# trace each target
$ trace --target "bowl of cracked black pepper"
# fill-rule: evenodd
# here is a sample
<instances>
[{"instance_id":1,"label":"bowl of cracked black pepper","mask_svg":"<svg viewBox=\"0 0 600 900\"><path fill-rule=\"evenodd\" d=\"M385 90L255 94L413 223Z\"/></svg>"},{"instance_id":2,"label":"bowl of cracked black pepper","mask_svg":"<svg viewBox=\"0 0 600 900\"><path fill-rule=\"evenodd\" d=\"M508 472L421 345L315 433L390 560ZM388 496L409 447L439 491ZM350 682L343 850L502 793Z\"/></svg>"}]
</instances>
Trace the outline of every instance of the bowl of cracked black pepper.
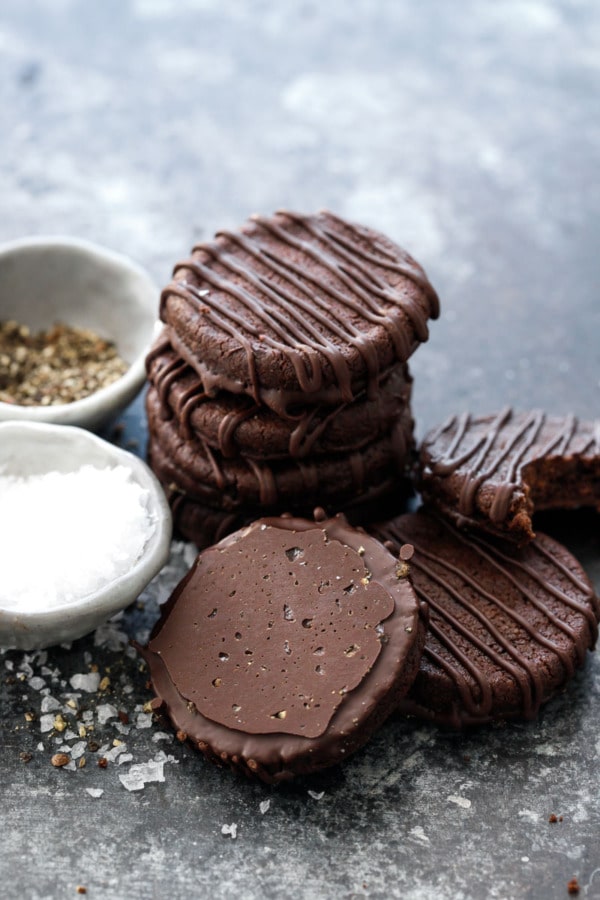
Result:
<instances>
[{"instance_id":1,"label":"bowl of cracked black pepper","mask_svg":"<svg viewBox=\"0 0 600 900\"><path fill-rule=\"evenodd\" d=\"M135 397L145 381L145 357L156 332L157 287L146 272L127 257L85 241L66 237L42 237L22 239L0 246L0 421L23 420L79 426L95 430L113 420Z\"/></svg>"}]
</instances>

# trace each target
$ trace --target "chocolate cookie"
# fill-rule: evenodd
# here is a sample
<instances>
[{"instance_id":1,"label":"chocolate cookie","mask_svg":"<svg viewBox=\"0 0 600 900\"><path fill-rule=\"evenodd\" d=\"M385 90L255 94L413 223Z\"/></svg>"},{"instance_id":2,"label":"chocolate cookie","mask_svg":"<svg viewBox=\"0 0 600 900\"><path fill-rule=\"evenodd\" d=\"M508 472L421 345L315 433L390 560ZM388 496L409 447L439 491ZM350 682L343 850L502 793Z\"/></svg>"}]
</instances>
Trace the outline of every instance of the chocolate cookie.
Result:
<instances>
[{"instance_id":1,"label":"chocolate cookie","mask_svg":"<svg viewBox=\"0 0 600 900\"><path fill-rule=\"evenodd\" d=\"M382 375L377 396L369 401L364 389L353 402L332 407L318 406L298 408L290 418L282 418L267 407L258 405L248 395L236 395L222 391L210 398L197 373L175 354L166 338L161 338L149 355L147 365L151 387L148 403L154 417L174 418L184 439L201 439L227 459L241 455L257 459L304 458L310 455L353 452L392 431L397 421L409 406L412 380L406 366L398 365Z\"/></svg>"},{"instance_id":2,"label":"chocolate cookie","mask_svg":"<svg viewBox=\"0 0 600 900\"><path fill-rule=\"evenodd\" d=\"M239 232L219 232L213 242L196 245L190 259L175 266L173 282L162 292L161 317L168 327L167 335L177 354L198 373L207 392L212 395L220 390L246 394L284 417L297 406L350 403L365 389L370 400L376 396L381 373L395 363L404 363L420 343L428 338L427 320L439 314L438 298L420 266L403 250L375 231L348 223L328 212L307 216L280 211L270 218L255 216Z\"/></svg>"},{"instance_id":3,"label":"chocolate cookie","mask_svg":"<svg viewBox=\"0 0 600 900\"><path fill-rule=\"evenodd\" d=\"M149 665L157 700L152 704L209 759L272 784L341 762L365 743L409 687L418 668L425 632L422 610L408 579L399 573L395 558L376 540L348 526L343 518L313 521L286 517L260 520L204 551L166 605L143 654Z\"/></svg>"},{"instance_id":4,"label":"chocolate cookie","mask_svg":"<svg viewBox=\"0 0 600 900\"><path fill-rule=\"evenodd\" d=\"M523 544L534 537L531 520L534 510L589 505L600 509L600 422L581 422L573 416L550 417L542 412L516 413L507 408L495 415L475 417L469 415L455 416L425 437L420 454L420 487L424 498L461 526L488 531Z\"/></svg>"},{"instance_id":5,"label":"chocolate cookie","mask_svg":"<svg viewBox=\"0 0 600 900\"><path fill-rule=\"evenodd\" d=\"M542 534L521 550L507 543L463 533L437 515L421 510L372 529L395 552L408 543L415 548L410 564L410 577L418 596L429 605L430 617L427 640L417 679L400 706L402 712L456 727L517 717L532 718L543 704L568 681L596 642L600 609L592 585L576 559L558 542Z\"/></svg>"},{"instance_id":6,"label":"chocolate cookie","mask_svg":"<svg viewBox=\"0 0 600 900\"><path fill-rule=\"evenodd\" d=\"M176 484L189 496L214 508L230 511L245 507L276 509L281 512L289 506L294 512L300 507L313 509L316 504L336 507L380 485L400 483L405 473L412 447L412 419L408 410L398 424L393 435L380 439L353 453L314 457L303 460L256 460L240 457L228 460L198 440L183 440L172 420L157 422L151 394L148 407L150 431L148 445L148 458L162 484Z\"/></svg>"}]
</instances>

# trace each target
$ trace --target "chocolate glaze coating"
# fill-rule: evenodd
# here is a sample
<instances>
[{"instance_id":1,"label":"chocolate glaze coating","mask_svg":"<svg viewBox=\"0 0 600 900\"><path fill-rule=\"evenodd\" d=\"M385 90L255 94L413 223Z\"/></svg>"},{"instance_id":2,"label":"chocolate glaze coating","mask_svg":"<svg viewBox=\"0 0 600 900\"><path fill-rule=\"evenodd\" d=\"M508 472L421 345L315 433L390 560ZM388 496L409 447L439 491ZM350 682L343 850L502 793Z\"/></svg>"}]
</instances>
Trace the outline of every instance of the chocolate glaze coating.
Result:
<instances>
[{"instance_id":1,"label":"chocolate glaze coating","mask_svg":"<svg viewBox=\"0 0 600 900\"><path fill-rule=\"evenodd\" d=\"M406 692L416 672L425 633L422 609L408 580L399 573L396 559L377 541L350 527L342 517L315 522L287 517L257 521L200 554L193 568L173 594L142 653L150 666L152 681L162 711L209 758L272 783L338 763L361 746Z\"/></svg>"},{"instance_id":2,"label":"chocolate glaze coating","mask_svg":"<svg viewBox=\"0 0 600 900\"><path fill-rule=\"evenodd\" d=\"M213 242L196 246L190 259L175 266L173 282L162 291L161 317L168 326L168 336L176 352L198 373L208 394L224 391L247 394L282 415L299 403L348 404L366 384L368 397L375 398L381 372L394 363L404 363L420 343L428 338L427 319L439 315L438 298L420 266L402 249L372 230L347 223L328 212L305 216L285 211L268 218L256 216L238 232L220 232Z\"/></svg>"},{"instance_id":3,"label":"chocolate glaze coating","mask_svg":"<svg viewBox=\"0 0 600 900\"><path fill-rule=\"evenodd\" d=\"M396 552L407 542L415 548L410 564L410 576L418 596L429 604L430 618L426 645L417 678L400 708L403 712L455 727L517 717L532 718L543 704L569 680L577 667L583 665L587 649L593 649L597 638L600 607L592 585L576 559L558 542L542 534L521 550L510 544L465 534L440 517L423 509L372 528L372 532Z\"/></svg>"},{"instance_id":4,"label":"chocolate glaze coating","mask_svg":"<svg viewBox=\"0 0 600 900\"><path fill-rule=\"evenodd\" d=\"M600 422L581 421L573 416L551 417L542 412L516 413L506 407L498 414L480 417L454 416L425 437L420 454L420 485L423 497L462 527L487 531L523 544L534 537L531 519L535 510L589 506L600 508Z\"/></svg>"},{"instance_id":5,"label":"chocolate glaze coating","mask_svg":"<svg viewBox=\"0 0 600 900\"><path fill-rule=\"evenodd\" d=\"M397 365L382 375L377 396L370 400L366 399L366 389L359 393L354 402L335 406L306 406L295 410L292 418L282 418L267 407L258 405L248 396L221 392L210 398L195 371L175 354L167 338L162 335L148 357L147 365L150 384L147 403L156 430L160 430L160 420L174 419L182 438L202 441L228 459L241 455L256 459L305 458L310 455L350 452L360 449L393 430L395 423L409 408L412 380L406 365Z\"/></svg>"}]
</instances>

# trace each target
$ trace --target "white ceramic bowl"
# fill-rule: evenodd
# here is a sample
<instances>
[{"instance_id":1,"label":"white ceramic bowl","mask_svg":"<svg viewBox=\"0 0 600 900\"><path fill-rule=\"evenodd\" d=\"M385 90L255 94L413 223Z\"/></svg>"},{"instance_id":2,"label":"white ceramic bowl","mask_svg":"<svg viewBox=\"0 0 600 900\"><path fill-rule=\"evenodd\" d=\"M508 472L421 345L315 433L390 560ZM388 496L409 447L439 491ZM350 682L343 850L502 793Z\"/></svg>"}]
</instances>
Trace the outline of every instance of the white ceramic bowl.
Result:
<instances>
[{"instance_id":1,"label":"white ceramic bowl","mask_svg":"<svg viewBox=\"0 0 600 900\"><path fill-rule=\"evenodd\" d=\"M71 326L91 329L102 337L114 342L120 355L130 366L125 374L112 384L83 399L59 406L24 406L0 402L0 421L23 420L75 425L96 430L116 416L132 401L143 385L145 377L145 357L160 327L157 321L159 289L145 271L126 257L82 240L66 237L38 237L22 239L0 246L0 321L13 320L28 326L33 333L47 329L58 321Z\"/></svg>"},{"instance_id":2,"label":"white ceramic bowl","mask_svg":"<svg viewBox=\"0 0 600 900\"><path fill-rule=\"evenodd\" d=\"M149 492L148 513L154 527L141 555L126 574L111 581L101 588L63 606L59 605L42 611L22 611L0 607L0 645L28 650L73 640L93 630L114 614L132 603L164 564L169 554L172 524L169 507L159 483L148 467L142 460L83 429L38 423L9 422L0 424L0 476L32 476L54 471L62 473L73 472L86 463L101 468L121 465L128 469L134 481ZM37 565L32 548L31 566Z\"/></svg>"}]
</instances>

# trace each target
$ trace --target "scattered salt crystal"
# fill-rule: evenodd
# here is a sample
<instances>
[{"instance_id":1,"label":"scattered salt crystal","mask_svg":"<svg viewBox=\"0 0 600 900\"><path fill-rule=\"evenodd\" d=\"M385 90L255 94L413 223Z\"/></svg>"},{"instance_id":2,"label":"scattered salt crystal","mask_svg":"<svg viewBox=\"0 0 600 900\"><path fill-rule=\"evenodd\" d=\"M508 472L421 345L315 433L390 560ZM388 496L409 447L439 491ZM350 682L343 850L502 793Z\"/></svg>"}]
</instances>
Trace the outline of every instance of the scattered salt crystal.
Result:
<instances>
[{"instance_id":1,"label":"scattered salt crystal","mask_svg":"<svg viewBox=\"0 0 600 900\"><path fill-rule=\"evenodd\" d=\"M118 776L123 786L129 791L143 790L145 786L145 780L139 776L128 773Z\"/></svg>"},{"instance_id":2,"label":"scattered salt crystal","mask_svg":"<svg viewBox=\"0 0 600 900\"><path fill-rule=\"evenodd\" d=\"M43 696L41 703L41 709L42 713L50 712L62 708L61 703L57 699L50 695Z\"/></svg>"},{"instance_id":3,"label":"scattered salt crystal","mask_svg":"<svg viewBox=\"0 0 600 900\"><path fill-rule=\"evenodd\" d=\"M123 753L118 757L117 761L118 765L121 765L125 763L130 762L133 760L133 754L129 753Z\"/></svg>"},{"instance_id":4,"label":"scattered salt crystal","mask_svg":"<svg viewBox=\"0 0 600 900\"><path fill-rule=\"evenodd\" d=\"M39 742L37 745L36 749L40 752L41 752L45 750L43 742Z\"/></svg>"},{"instance_id":5,"label":"scattered salt crystal","mask_svg":"<svg viewBox=\"0 0 600 900\"><path fill-rule=\"evenodd\" d=\"M81 690L89 692L97 692L101 678L100 673L96 672L91 672L84 674L75 674L70 679L70 683L74 690Z\"/></svg>"},{"instance_id":6,"label":"scattered salt crystal","mask_svg":"<svg viewBox=\"0 0 600 900\"><path fill-rule=\"evenodd\" d=\"M54 677L54 678L58 677L58 669L53 670L46 666L42 666L40 671L43 676L50 677Z\"/></svg>"},{"instance_id":7,"label":"scattered salt crystal","mask_svg":"<svg viewBox=\"0 0 600 900\"><path fill-rule=\"evenodd\" d=\"M174 736L162 731L158 731L153 734L152 738L152 742L167 741L172 742Z\"/></svg>"},{"instance_id":8,"label":"scattered salt crystal","mask_svg":"<svg viewBox=\"0 0 600 900\"><path fill-rule=\"evenodd\" d=\"M324 791L319 792L312 790L308 790L307 792L311 798L318 801L322 799L324 795Z\"/></svg>"},{"instance_id":9,"label":"scattered salt crystal","mask_svg":"<svg viewBox=\"0 0 600 900\"><path fill-rule=\"evenodd\" d=\"M159 761L151 760L146 763L132 765L128 773L124 774L119 774L119 779L125 788L129 791L140 790L144 788L146 783L155 782L164 782L164 761Z\"/></svg>"},{"instance_id":10,"label":"scattered salt crystal","mask_svg":"<svg viewBox=\"0 0 600 900\"><path fill-rule=\"evenodd\" d=\"M63 734L63 739L66 740L73 740L77 738L78 736L79 735L72 730L70 729Z\"/></svg>"},{"instance_id":11,"label":"scattered salt crystal","mask_svg":"<svg viewBox=\"0 0 600 900\"><path fill-rule=\"evenodd\" d=\"M29 679L28 683L31 688L37 691L39 691L46 686L45 680L39 676L34 676Z\"/></svg>"},{"instance_id":12,"label":"scattered salt crystal","mask_svg":"<svg viewBox=\"0 0 600 900\"><path fill-rule=\"evenodd\" d=\"M70 755L73 760L79 759L84 753L88 744L84 741L79 741L70 748Z\"/></svg>"},{"instance_id":13,"label":"scattered salt crystal","mask_svg":"<svg viewBox=\"0 0 600 900\"><path fill-rule=\"evenodd\" d=\"M40 716L40 730L43 734L52 730L54 726L55 716L51 713Z\"/></svg>"},{"instance_id":14,"label":"scattered salt crystal","mask_svg":"<svg viewBox=\"0 0 600 900\"><path fill-rule=\"evenodd\" d=\"M115 728L120 734L127 735L131 732L131 725L126 725L120 722L115 723Z\"/></svg>"},{"instance_id":15,"label":"scattered salt crystal","mask_svg":"<svg viewBox=\"0 0 600 900\"><path fill-rule=\"evenodd\" d=\"M105 752L103 754L108 761L114 762L119 755L127 751L127 747L125 743L120 744Z\"/></svg>"},{"instance_id":16,"label":"scattered salt crystal","mask_svg":"<svg viewBox=\"0 0 600 900\"><path fill-rule=\"evenodd\" d=\"M471 800L458 795L449 795L446 800L455 804L464 809L469 809L471 806Z\"/></svg>"},{"instance_id":17,"label":"scattered salt crystal","mask_svg":"<svg viewBox=\"0 0 600 900\"><path fill-rule=\"evenodd\" d=\"M111 718L118 717L118 711L114 705L110 704L102 704L97 707L96 711L98 719L99 725L104 725Z\"/></svg>"},{"instance_id":18,"label":"scattered salt crystal","mask_svg":"<svg viewBox=\"0 0 600 900\"><path fill-rule=\"evenodd\" d=\"M72 760L64 766L62 768L67 771L73 771L71 772L77 771L77 767L76 762Z\"/></svg>"},{"instance_id":19,"label":"scattered salt crystal","mask_svg":"<svg viewBox=\"0 0 600 900\"><path fill-rule=\"evenodd\" d=\"M152 713L139 713L136 718L136 727L139 729L144 729L152 727Z\"/></svg>"},{"instance_id":20,"label":"scattered salt crystal","mask_svg":"<svg viewBox=\"0 0 600 900\"><path fill-rule=\"evenodd\" d=\"M85 724L91 724L93 720L93 711L89 710L85 710L82 714L82 719Z\"/></svg>"},{"instance_id":21,"label":"scattered salt crystal","mask_svg":"<svg viewBox=\"0 0 600 900\"><path fill-rule=\"evenodd\" d=\"M91 797L96 799L101 797L103 795L104 791L103 789L97 788L85 788L86 791Z\"/></svg>"},{"instance_id":22,"label":"scattered salt crystal","mask_svg":"<svg viewBox=\"0 0 600 900\"><path fill-rule=\"evenodd\" d=\"M123 649L128 643L129 639L126 633L119 628L117 622L110 620L110 621L98 627L94 634L94 645L102 647L117 652Z\"/></svg>"},{"instance_id":23,"label":"scattered salt crystal","mask_svg":"<svg viewBox=\"0 0 600 900\"><path fill-rule=\"evenodd\" d=\"M7 670L12 671L13 671L14 667L14 665L13 661L9 660L5 660L5 666Z\"/></svg>"},{"instance_id":24,"label":"scattered salt crystal","mask_svg":"<svg viewBox=\"0 0 600 900\"><path fill-rule=\"evenodd\" d=\"M125 466L98 468L88 464L72 472L52 472L24 477L0 474L0 502L3 514L0 520L0 544L3 548L2 582L0 588L0 604L3 608L33 611L66 606L95 591L128 572L141 555L155 527L148 510L149 492L136 483ZM29 512L33 507L37 512L33 518ZM32 557L37 561L35 567L30 564Z\"/></svg>"},{"instance_id":25,"label":"scattered salt crystal","mask_svg":"<svg viewBox=\"0 0 600 900\"><path fill-rule=\"evenodd\" d=\"M166 754L163 750L159 750L154 757L154 761L163 763L167 762L172 763L178 763L178 760L171 754Z\"/></svg>"},{"instance_id":26,"label":"scattered salt crystal","mask_svg":"<svg viewBox=\"0 0 600 900\"><path fill-rule=\"evenodd\" d=\"M260 802L259 806L260 812L263 815L269 810L271 801L267 799L267 800Z\"/></svg>"},{"instance_id":27,"label":"scattered salt crystal","mask_svg":"<svg viewBox=\"0 0 600 900\"><path fill-rule=\"evenodd\" d=\"M226 836L226 835L230 835L232 839L236 839L237 835L237 829L238 827L236 823L232 823L230 824L223 824L221 828L221 833Z\"/></svg>"}]
</instances>

